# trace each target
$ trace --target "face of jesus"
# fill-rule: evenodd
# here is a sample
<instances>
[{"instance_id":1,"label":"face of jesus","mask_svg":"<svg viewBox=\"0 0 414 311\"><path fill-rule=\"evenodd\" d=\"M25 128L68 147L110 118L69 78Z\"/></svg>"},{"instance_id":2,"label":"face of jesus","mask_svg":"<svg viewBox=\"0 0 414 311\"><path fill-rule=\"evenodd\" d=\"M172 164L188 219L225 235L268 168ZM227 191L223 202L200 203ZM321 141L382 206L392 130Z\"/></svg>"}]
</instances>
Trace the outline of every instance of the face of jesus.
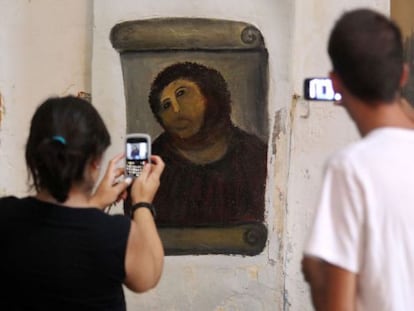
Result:
<instances>
[{"instance_id":1,"label":"face of jesus","mask_svg":"<svg viewBox=\"0 0 414 311\"><path fill-rule=\"evenodd\" d=\"M206 99L197 84L192 81L184 79L177 79L166 86L161 93L160 100L160 108L158 114L166 130L171 133L181 138L189 138L198 133L204 122L204 118L206 107Z\"/></svg>"}]
</instances>

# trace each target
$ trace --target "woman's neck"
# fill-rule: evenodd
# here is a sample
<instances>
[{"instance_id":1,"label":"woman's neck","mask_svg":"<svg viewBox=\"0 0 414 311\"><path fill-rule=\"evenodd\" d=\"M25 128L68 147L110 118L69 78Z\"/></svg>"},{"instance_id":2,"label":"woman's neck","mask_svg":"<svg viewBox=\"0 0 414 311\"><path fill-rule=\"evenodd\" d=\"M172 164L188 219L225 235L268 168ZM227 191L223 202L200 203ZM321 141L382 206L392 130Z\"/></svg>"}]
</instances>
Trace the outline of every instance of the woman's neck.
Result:
<instances>
[{"instance_id":1,"label":"woman's neck","mask_svg":"<svg viewBox=\"0 0 414 311\"><path fill-rule=\"evenodd\" d=\"M38 192L36 196L35 196L38 200L46 202L64 206L68 207L85 208L94 207L90 203L91 194L74 187L69 191L67 200L63 202L58 202L48 191L44 190Z\"/></svg>"}]
</instances>

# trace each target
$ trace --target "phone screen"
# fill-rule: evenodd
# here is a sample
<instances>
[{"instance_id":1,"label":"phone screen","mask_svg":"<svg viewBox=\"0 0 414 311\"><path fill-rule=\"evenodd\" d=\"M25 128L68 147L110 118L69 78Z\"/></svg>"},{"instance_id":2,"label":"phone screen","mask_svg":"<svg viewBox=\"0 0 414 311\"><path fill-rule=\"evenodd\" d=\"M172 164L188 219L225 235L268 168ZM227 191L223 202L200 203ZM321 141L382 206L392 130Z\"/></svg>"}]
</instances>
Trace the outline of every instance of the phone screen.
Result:
<instances>
[{"instance_id":1,"label":"phone screen","mask_svg":"<svg viewBox=\"0 0 414 311\"><path fill-rule=\"evenodd\" d=\"M145 163L149 162L150 154L150 141L148 137L130 136L132 137L127 137L126 144L126 151L125 149L126 155L126 175L130 176L135 177L139 176Z\"/></svg>"},{"instance_id":2,"label":"phone screen","mask_svg":"<svg viewBox=\"0 0 414 311\"><path fill-rule=\"evenodd\" d=\"M341 96L339 93L335 93L333 88L331 79L327 78L307 78L304 82L304 93L305 99L309 100L320 101L337 101L341 100Z\"/></svg>"}]
</instances>

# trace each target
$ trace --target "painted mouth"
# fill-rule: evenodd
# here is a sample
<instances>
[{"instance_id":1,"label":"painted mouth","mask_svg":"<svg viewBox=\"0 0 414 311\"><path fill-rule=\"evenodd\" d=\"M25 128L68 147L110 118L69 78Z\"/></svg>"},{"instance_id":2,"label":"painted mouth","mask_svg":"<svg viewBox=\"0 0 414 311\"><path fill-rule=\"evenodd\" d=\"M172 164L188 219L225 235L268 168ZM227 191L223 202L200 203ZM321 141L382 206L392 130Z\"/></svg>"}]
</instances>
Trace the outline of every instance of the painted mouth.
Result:
<instances>
[{"instance_id":1,"label":"painted mouth","mask_svg":"<svg viewBox=\"0 0 414 311\"><path fill-rule=\"evenodd\" d=\"M175 120L173 126L171 127L173 130L180 131L187 129L191 124L191 122L190 120L181 118L182 119L179 119Z\"/></svg>"}]
</instances>

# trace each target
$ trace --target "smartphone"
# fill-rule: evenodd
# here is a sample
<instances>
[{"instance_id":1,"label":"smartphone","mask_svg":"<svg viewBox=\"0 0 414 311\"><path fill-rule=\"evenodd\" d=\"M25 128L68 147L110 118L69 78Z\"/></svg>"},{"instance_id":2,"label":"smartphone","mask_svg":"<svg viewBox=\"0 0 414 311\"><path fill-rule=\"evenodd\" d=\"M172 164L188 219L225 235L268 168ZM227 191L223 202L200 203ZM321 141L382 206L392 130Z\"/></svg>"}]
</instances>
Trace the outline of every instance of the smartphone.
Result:
<instances>
[{"instance_id":1,"label":"smartphone","mask_svg":"<svg viewBox=\"0 0 414 311\"><path fill-rule=\"evenodd\" d=\"M140 133L132 133L126 135L125 144L125 153L126 157L125 170L125 175L128 177L137 177L141 174L143 167L145 163L150 162L151 152L151 138L148 134Z\"/></svg>"},{"instance_id":2,"label":"smartphone","mask_svg":"<svg viewBox=\"0 0 414 311\"><path fill-rule=\"evenodd\" d=\"M306 78L304 81L304 96L306 100L319 101L338 101L342 98L339 93L335 93L333 87L331 79L325 77L323 78Z\"/></svg>"}]
</instances>

